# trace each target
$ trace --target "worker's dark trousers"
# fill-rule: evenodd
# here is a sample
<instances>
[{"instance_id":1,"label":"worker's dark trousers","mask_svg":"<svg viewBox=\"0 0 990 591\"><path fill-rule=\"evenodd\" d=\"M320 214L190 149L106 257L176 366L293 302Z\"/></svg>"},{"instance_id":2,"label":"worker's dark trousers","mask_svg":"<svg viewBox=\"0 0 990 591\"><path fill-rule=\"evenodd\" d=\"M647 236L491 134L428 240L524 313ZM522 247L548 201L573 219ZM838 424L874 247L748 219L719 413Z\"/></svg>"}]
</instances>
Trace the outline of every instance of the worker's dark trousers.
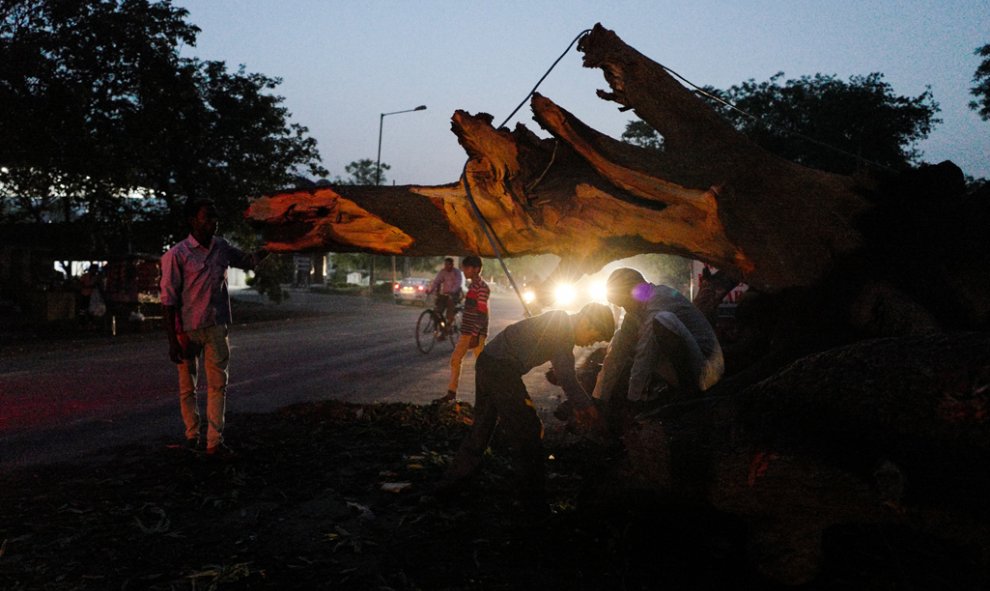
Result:
<instances>
[{"instance_id":1,"label":"worker's dark trousers","mask_svg":"<svg viewBox=\"0 0 990 591\"><path fill-rule=\"evenodd\" d=\"M492 357L482 352L476 360L476 394L474 423L469 434L462 444L444 479L450 482L458 481L470 476L477 470L494 432L496 424L500 424L508 443L515 453L520 480L519 492L522 497L542 497L545 493L544 455L542 442L543 427L517 368L512 367L510 363Z\"/></svg>"}]
</instances>

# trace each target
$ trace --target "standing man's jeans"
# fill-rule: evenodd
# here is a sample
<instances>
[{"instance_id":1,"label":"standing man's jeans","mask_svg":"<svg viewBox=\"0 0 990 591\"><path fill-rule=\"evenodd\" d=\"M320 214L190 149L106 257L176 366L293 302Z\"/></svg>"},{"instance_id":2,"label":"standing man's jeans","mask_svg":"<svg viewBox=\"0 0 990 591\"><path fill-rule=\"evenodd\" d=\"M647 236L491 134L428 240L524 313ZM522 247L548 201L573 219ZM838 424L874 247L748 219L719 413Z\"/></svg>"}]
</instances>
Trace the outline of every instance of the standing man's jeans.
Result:
<instances>
[{"instance_id":1,"label":"standing man's jeans","mask_svg":"<svg viewBox=\"0 0 990 591\"><path fill-rule=\"evenodd\" d=\"M207 447L215 447L223 441L222 433L224 428L225 402L228 379L229 351L228 327L224 325L216 325L187 332L191 344L202 349L208 389L206 412L208 422L207 437ZM198 439L200 435L200 416L197 405L196 389L199 364L199 354L178 365L180 408L183 421L185 425L187 439Z\"/></svg>"}]
</instances>

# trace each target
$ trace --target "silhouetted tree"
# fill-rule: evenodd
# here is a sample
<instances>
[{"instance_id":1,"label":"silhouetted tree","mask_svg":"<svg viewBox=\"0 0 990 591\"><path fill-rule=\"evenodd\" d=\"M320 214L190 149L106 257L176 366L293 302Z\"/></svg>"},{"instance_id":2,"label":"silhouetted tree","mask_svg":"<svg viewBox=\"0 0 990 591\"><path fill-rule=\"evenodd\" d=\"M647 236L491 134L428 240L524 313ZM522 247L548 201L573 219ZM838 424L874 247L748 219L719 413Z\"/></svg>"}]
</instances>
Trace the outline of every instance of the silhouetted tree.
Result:
<instances>
[{"instance_id":1,"label":"silhouetted tree","mask_svg":"<svg viewBox=\"0 0 990 591\"><path fill-rule=\"evenodd\" d=\"M921 154L914 145L926 138L940 120L935 116L940 110L929 88L916 97L897 96L880 73L851 77L847 83L832 75L817 74L781 82L785 74L779 73L759 84L752 79L723 91L709 87L706 91L736 106L737 110L710 99L710 104L735 127L761 146L781 156L812 168L844 174L856 171L864 160L895 169L903 169L919 161Z\"/></svg>"},{"instance_id":2,"label":"silhouetted tree","mask_svg":"<svg viewBox=\"0 0 990 591\"><path fill-rule=\"evenodd\" d=\"M737 128L763 147L785 158L814 168L846 174L855 171L862 159L898 170L916 162L921 155L914 146L928 135L938 120L934 115L940 110L929 89L915 98L896 96L879 73L851 77L848 82L820 74L780 83L784 73L778 73L765 82L757 83L751 80L724 90L707 87L704 91L734 105L737 110L700 93L717 111ZM663 138L644 121L634 120L628 123L622 137L623 141L646 148L662 150ZM985 76L990 76L990 65L984 63ZM990 88L990 81L985 81L984 89Z\"/></svg>"},{"instance_id":3,"label":"silhouetted tree","mask_svg":"<svg viewBox=\"0 0 990 591\"><path fill-rule=\"evenodd\" d=\"M361 159L352 162L345 166L345 172L349 175L347 178L339 180L340 184L353 185L376 185L376 161L369 159ZM379 179L379 184L387 184L385 172L390 169L390 165L384 162L380 164L381 172Z\"/></svg>"},{"instance_id":4,"label":"silhouetted tree","mask_svg":"<svg viewBox=\"0 0 990 591\"><path fill-rule=\"evenodd\" d=\"M983 60L974 74L973 81L975 85L969 92L978 99L969 103L970 108L977 111L984 121L990 120L990 43L977 49L974 53L983 58Z\"/></svg>"},{"instance_id":5,"label":"silhouetted tree","mask_svg":"<svg viewBox=\"0 0 990 591\"><path fill-rule=\"evenodd\" d=\"M163 232L181 227L181 203L191 195L212 197L227 220L239 224L249 197L288 186L299 172L325 176L314 139L307 137L307 128L290 122L281 96L271 94L281 80L239 69L233 72L222 62L180 57L181 46L194 46L199 29L187 21L188 12L165 1L135 0L13 0L4 2L0 22L0 162L0 219L18 221L59 219L86 222L125 222L142 219L163 222Z\"/></svg>"},{"instance_id":6,"label":"silhouetted tree","mask_svg":"<svg viewBox=\"0 0 990 591\"><path fill-rule=\"evenodd\" d=\"M646 122L637 119L628 122L621 138L625 142L645 148L661 151L663 147L663 138L651 127Z\"/></svg>"}]
</instances>

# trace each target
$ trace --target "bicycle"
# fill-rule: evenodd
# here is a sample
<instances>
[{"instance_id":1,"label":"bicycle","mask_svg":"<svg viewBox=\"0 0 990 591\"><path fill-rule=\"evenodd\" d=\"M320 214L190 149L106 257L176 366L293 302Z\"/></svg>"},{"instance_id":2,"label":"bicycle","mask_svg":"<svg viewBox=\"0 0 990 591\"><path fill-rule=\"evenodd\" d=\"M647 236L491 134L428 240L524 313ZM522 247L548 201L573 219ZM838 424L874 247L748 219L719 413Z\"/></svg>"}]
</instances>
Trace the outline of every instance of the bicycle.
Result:
<instances>
[{"instance_id":1,"label":"bicycle","mask_svg":"<svg viewBox=\"0 0 990 591\"><path fill-rule=\"evenodd\" d=\"M449 342L451 351L456 347L456 341L459 334L461 315L464 306L458 304L455 308L455 315L452 323L448 328L445 318L442 314L438 314L434 308L428 308L420 314L416 324L415 338L419 351L424 354L429 353L433 348L438 340L445 340Z\"/></svg>"}]
</instances>

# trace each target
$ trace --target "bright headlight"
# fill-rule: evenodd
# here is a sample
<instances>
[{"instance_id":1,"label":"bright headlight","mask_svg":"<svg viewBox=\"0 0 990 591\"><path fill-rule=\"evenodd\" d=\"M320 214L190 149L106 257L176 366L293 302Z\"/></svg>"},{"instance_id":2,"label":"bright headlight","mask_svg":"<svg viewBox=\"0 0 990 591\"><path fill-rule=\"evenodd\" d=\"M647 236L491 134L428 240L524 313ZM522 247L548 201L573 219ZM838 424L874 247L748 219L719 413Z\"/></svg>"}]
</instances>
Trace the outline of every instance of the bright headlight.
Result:
<instances>
[{"instance_id":1,"label":"bright headlight","mask_svg":"<svg viewBox=\"0 0 990 591\"><path fill-rule=\"evenodd\" d=\"M523 301L527 304L531 303L536 300L536 295L534 291L530 289L525 289L522 293L522 297Z\"/></svg>"},{"instance_id":2,"label":"bright headlight","mask_svg":"<svg viewBox=\"0 0 990 591\"><path fill-rule=\"evenodd\" d=\"M555 286L554 293L555 304L560 305L570 305L576 298L576 291L573 285L562 283Z\"/></svg>"}]
</instances>

